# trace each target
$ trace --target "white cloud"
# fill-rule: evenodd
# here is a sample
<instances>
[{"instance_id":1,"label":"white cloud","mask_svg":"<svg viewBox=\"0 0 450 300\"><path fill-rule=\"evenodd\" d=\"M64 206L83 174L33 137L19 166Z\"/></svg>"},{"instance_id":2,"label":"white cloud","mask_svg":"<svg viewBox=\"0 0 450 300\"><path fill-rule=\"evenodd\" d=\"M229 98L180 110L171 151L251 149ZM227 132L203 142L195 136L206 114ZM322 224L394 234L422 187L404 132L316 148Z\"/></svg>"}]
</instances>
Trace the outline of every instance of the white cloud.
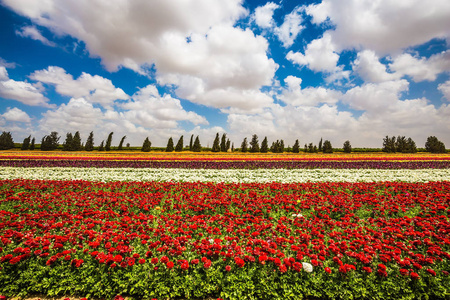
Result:
<instances>
[{"instance_id":1,"label":"white cloud","mask_svg":"<svg viewBox=\"0 0 450 300\"><path fill-rule=\"evenodd\" d=\"M178 121L188 121L195 125L207 125L208 123L204 117L192 112L185 111L181 105L180 100L172 98L170 95L161 96L154 85L150 85L141 89L135 94L133 96L131 101L121 104L121 108L127 110L121 115L126 119L132 123L147 128L165 129L178 128Z\"/></svg>"},{"instance_id":2,"label":"white cloud","mask_svg":"<svg viewBox=\"0 0 450 300\"><path fill-rule=\"evenodd\" d=\"M434 38L449 39L450 35L450 2L446 0L436 0L424 1L418 0L400 1L382 0L378 1L366 0L324 0L319 4L306 7L306 12L312 16L315 23L321 23L328 20L335 25L335 29L328 31L332 38L333 43L337 46L339 52L345 49L371 49L379 55L395 54L406 48L422 44Z\"/></svg>"},{"instance_id":3,"label":"white cloud","mask_svg":"<svg viewBox=\"0 0 450 300\"><path fill-rule=\"evenodd\" d=\"M42 93L42 87L38 84L33 84L23 81L17 81L10 79L6 70L4 66L0 66L0 97L7 99L15 100L28 105L32 106L55 107L47 102L50 100L46 98Z\"/></svg>"},{"instance_id":4,"label":"white cloud","mask_svg":"<svg viewBox=\"0 0 450 300\"><path fill-rule=\"evenodd\" d=\"M7 108L7 111L1 116L7 121L15 122L30 123L31 121L31 119L27 113L18 108L14 107L12 108Z\"/></svg>"},{"instance_id":5,"label":"white cloud","mask_svg":"<svg viewBox=\"0 0 450 300\"><path fill-rule=\"evenodd\" d=\"M269 2L262 6L256 8L254 13L253 18L256 24L257 25L262 28L271 28L275 26L275 24L273 18L273 14L275 10L279 8L278 4L271 2Z\"/></svg>"},{"instance_id":6,"label":"white cloud","mask_svg":"<svg viewBox=\"0 0 450 300\"><path fill-rule=\"evenodd\" d=\"M379 58L374 51L370 50L363 50L357 54L357 57L353 64L353 70L357 72L365 82L372 82L376 83L385 81L389 81L402 78L400 74L387 73L386 66L379 61Z\"/></svg>"},{"instance_id":7,"label":"white cloud","mask_svg":"<svg viewBox=\"0 0 450 300\"><path fill-rule=\"evenodd\" d=\"M76 80L62 68L53 66L49 66L48 69L36 71L29 76L33 80L39 81L47 84L51 84L55 85L55 89L59 94L71 97L78 98L83 97L90 102L94 103L98 103L106 107L112 105L114 101L119 99L123 100L128 99L128 95L121 89L114 86L110 80L97 75L91 75L83 72Z\"/></svg>"},{"instance_id":8,"label":"white cloud","mask_svg":"<svg viewBox=\"0 0 450 300\"><path fill-rule=\"evenodd\" d=\"M413 81L417 82L424 81L432 81L436 80L438 74L445 72L450 72L450 50L449 50L433 55L428 58L419 58L415 57L408 53L402 54L394 58L392 63L388 67L393 71L394 71L401 76L407 75L412 77Z\"/></svg>"},{"instance_id":9,"label":"white cloud","mask_svg":"<svg viewBox=\"0 0 450 300\"><path fill-rule=\"evenodd\" d=\"M303 20L301 15L302 9L297 7L293 12L285 16L284 21L282 25L274 29L274 32L282 43L285 48L292 46L295 40L304 28L301 24Z\"/></svg>"},{"instance_id":10,"label":"white cloud","mask_svg":"<svg viewBox=\"0 0 450 300\"><path fill-rule=\"evenodd\" d=\"M327 31L321 38L314 40L306 46L305 55L300 52L296 52L290 51L285 58L300 66L306 66L310 69L316 72L325 72L328 76L328 82L336 81L344 78L348 78L349 74L349 71L344 71L342 66L337 65L340 57L329 33Z\"/></svg>"},{"instance_id":11,"label":"white cloud","mask_svg":"<svg viewBox=\"0 0 450 300\"><path fill-rule=\"evenodd\" d=\"M320 104L329 104L331 105L337 103L342 94L339 92L334 90L326 89L322 87L309 87L301 90L301 78L289 75L284 81L287 87L282 90L282 94L277 97L287 104L294 106L317 106Z\"/></svg>"},{"instance_id":12,"label":"white cloud","mask_svg":"<svg viewBox=\"0 0 450 300\"><path fill-rule=\"evenodd\" d=\"M441 91L445 98L449 101L450 101L450 80L447 81L443 83L438 85L438 90Z\"/></svg>"},{"instance_id":13,"label":"white cloud","mask_svg":"<svg viewBox=\"0 0 450 300\"><path fill-rule=\"evenodd\" d=\"M48 46L55 47L56 45L55 43L50 41L42 35L38 29L34 26L26 26L21 28L21 30L16 30L16 34L22 37L26 38L30 38L34 40L37 40Z\"/></svg>"}]
</instances>

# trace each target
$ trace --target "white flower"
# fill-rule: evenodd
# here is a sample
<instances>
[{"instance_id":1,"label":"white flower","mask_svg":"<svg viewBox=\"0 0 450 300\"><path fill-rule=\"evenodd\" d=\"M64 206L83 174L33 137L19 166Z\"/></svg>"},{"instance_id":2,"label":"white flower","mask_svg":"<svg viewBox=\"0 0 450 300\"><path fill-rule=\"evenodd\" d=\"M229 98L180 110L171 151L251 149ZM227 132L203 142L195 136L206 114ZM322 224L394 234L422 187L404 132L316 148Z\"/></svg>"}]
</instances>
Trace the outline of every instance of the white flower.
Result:
<instances>
[{"instance_id":1,"label":"white flower","mask_svg":"<svg viewBox=\"0 0 450 300\"><path fill-rule=\"evenodd\" d=\"M313 266L309 263L305 262L302 262L302 266L304 271L308 273L311 273L313 270Z\"/></svg>"}]
</instances>

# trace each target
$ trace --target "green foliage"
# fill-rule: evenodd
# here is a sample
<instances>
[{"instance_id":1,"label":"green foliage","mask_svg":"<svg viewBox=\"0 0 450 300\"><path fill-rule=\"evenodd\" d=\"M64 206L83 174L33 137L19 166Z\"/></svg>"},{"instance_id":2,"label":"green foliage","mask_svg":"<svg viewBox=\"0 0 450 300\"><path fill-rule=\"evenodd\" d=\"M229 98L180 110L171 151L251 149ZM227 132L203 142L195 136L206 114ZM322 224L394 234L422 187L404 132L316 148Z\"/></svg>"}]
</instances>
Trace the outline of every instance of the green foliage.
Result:
<instances>
[{"instance_id":1,"label":"green foliage","mask_svg":"<svg viewBox=\"0 0 450 300\"><path fill-rule=\"evenodd\" d=\"M215 152L219 152L220 150L220 140L219 133L217 133L213 143L212 150L210 151Z\"/></svg>"},{"instance_id":2,"label":"green foliage","mask_svg":"<svg viewBox=\"0 0 450 300\"><path fill-rule=\"evenodd\" d=\"M60 138L58 135L58 133L54 131L49 135L44 136L41 141L41 150L44 151L48 151L57 149L59 144L58 143L58 142Z\"/></svg>"},{"instance_id":3,"label":"green foliage","mask_svg":"<svg viewBox=\"0 0 450 300\"><path fill-rule=\"evenodd\" d=\"M269 149L268 148L268 144L267 137L265 137L262 142L261 145L261 147L260 152L263 153L267 153Z\"/></svg>"},{"instance_id":4,"label":"green foliage","mask_svg":"<svg viewBox=\"0 0 450 300\"><path fill-rule=\"evenodd\" d=\"M383 144L382 151L388 153L395 153L396 151L396 140L395 136L391 137L387 136L383 139Z\"/></svg>"},{"instance_id":5,"label":"green foliage","mask_svg":"<svg viewBox=\"0 0 450 300\"><path fill-rule=\"evenodd\" d=\"M323 153L333 153L333 149L330 141L329 140L325 140L323 143L323 149L322 147Z\"/></svg>"},{"instance_id":6,"label":"green foliage","mask_svg":"<svg viewBox=\"0 0 450 300\"><path fill-rule=\"evenodd\" d=\"M241 145L241 152L245 153L246 152L248 151L248 145L247 138L245 137Z\"/></svg>"},{"instance_id":7,"label":"green foliage","mask_svg":"<svg viewBox=\"0 0 450 300\"><path fill-rule=\"evenodd\" d=\"M167 144L165 151L166 152L173 152L174 150L174 145L172 137L170 137Z\"/></svg>"},{"instance_id":8,"label":"green foliage","mask_svg":"<svg viewBox=\"0 0 450 300\"><path fill-rule=\"evenodd\" d=\"M34 150L35 148L35 138L33 137L30 144L29 149L30 150Z\"/></svg>"},{"instance_id":9,"label":"green foliage","mask_svg":"<svg viewBox=\"0 0 450 300\"><path fill-rule=\"evenodd\" d=\"M126 138L126 136L123 136L119 143L117 150L123 150L123 144Z\"/></svg>"},{"instance_id":10,"label":"green foliage","mask_svg":"<svg viewBox=\"0 0 450 300\"><path fill-rule=\"evenodd\" d=\"M14 148L14 142L11 134L12 133L3 131L1 135L0 136L0 150L6 150Z\"/></svg>"},{"instance_id":11,"label":"green foliage","mask_svg":"<svg viewBox=\"0 0 450 300\"><path fill-rule=\"evenodd\" d=\"M346 153L351 153L352 151L352 147L349 140L346 140L343 145L343 151Z\"/></svg>"},{"instance_id":12,"label":"green foliage","mask_svg":"<svg viewBox=\"0 0 450 300\"><path fill-rule=\"evenodd\" d=\"M98 151L105 151L104 143L103 139L98 148Z\"/></svg>"},{"instance_id":13,"label":"green foliage","mask_svg":"<svg viewBox=\"0 0 450 300\"><path fill-rule=\"evenodd\" d=\"M284 141L282 140L277 140L277 141L272 143L270 150L273 153L283 153L284 151Z\"/></svg>"},{"instance_id":14,"label":"green foliage","mask_svg":"<svg viewBox=\"0 0 450 300\"><path fill-rule=\"evenodd\" d=\"M322 148L323 144L323 139L321 138L318 145L318 150L319 152L323 151L323 146Z\"/></svg>"},{"instance_id":15,"label":"green foliage","mask_svg":"<svg viewBox=\"0 0 450 300\"><path fill-rule=\"evenodd\" d=\"M30 145L31 135L27 137L23 140L23 142L21 148L21 150L28 150Z\"/></svg>"},{"instance_id":16,"label":"green foliage","mask_svg":"<svg viewBox=\"0 0 450 300\"><path fill-rule=\"evenodd\" d=\"M298 138L295 142L293 147L292 148L292 152L295 153L299 153L300 151L299 141Z\"/></svg>"},{"instance_id":17,"label":"green foliage","mask_svg":"<svg viewBox=\"0 0 450 300\"><path fill-rule=\"evenodd\" d=\"M192 151L195 152L199 152L201 151L202 147L200 143L199 136L197 136L194 142L193 149Z\"/></svg>"},{"instance_id":18,"label":"green foliage","mask_svg":"<svg viewBox=\"0 0 450 300\"><path fill-rule=\"evenodd\" d=\"M66 138L63 144L63 151L68 151L72 150L71 147L72 147L73 137L72 133L67 133L66 136Z\"/></svg>"},{"instance_id":19,"label":"green foliage","mask_svg":"<svg viewBox=\"0 0 450 300\"><path fill-rule=\"evenodd\" d=\"M84 148L85 148L86 151L93 151L94 149L94 143L93 132L91 131L88 137Z\"/></svg>"},{"instance_id":20,"label":"green foliage","mask_svg":"<svg viewBox=\"0 0 450 300\"><path fill-rule=\"evenodd\" d=\"M445 153L446 151L444 143L439 140L438 139L437 137L433 136L429 136L425 144L425 148L427 152L436 153Z\"/></svg>"},{"instance_id":21,"label":"green foliage","mask_svg":"<svg viewBox=\"0 0 450 300\"><path fill-rule=\"evenodd\" d=\"M194 136L192 133L190 140L189 147L189 151L193 151L193 144L194 138L193 140Z\"/></svg>"},{"instance_id":22,"label":"green foliage","mask_svg":"<svg viewBox=\"0 0 450 300\"><path fill-rule=\"evenodd\" d=\"M179 139L175 147L175 151L177 152L181 152L183 149L183 145L184 143L183 138L183 134Z\"/></svg>"},{"instance_id":23,"label":"green foliage","mask_svg":"<svg viewBox=\"0 0 450 300\"><path fill-rule=\"evenodd\" d=\"M151 149L151 143L148 137L147 136L143 143L143 145L141 149L142 152L149 152Z\"/></svg>"},{"instance_id":24,"label":"green foliage","mask_svg":"<svg viewBox=\"0 0 450 300\"><path fill-rule=\"evenodd\" d=\"M227 152L229 148L228 146L227 148L227 140L226 133L223 133L222 138L221 136L220 151L223 152Z\"/></svg>"},{"instance_id":25,"label":"green foliage","mask_svg":"<svg viewBox=\"0 0 450 300\"><path fill-rule=\"evenodd\" d=\"M111 146L112 142L113 132L112 132L108 135L105 146L105 151L109 151L111 150Z\"/></svg>"},{"instance_id":26,"label":"green foliage","mask_svg":"<svg viewBox=\"0 0 450 300\"><path fill-rule=\"evenodd\" d=\"M250 143L250 152L255 153L260 151L258 137L255 133L252 137L252 139Z\"/></svg>"}]
</instances>

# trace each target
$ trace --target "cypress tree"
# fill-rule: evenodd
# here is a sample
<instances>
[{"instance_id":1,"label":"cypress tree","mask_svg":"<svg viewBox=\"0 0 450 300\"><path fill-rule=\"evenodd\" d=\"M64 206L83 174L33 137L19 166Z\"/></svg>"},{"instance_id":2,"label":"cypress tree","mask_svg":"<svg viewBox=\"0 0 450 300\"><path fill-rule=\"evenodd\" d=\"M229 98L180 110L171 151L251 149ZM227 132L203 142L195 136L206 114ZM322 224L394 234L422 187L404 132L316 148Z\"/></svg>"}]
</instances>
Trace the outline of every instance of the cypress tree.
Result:
<instances>
[{"instance_id":1,"label":"cypress tree","mask_svg":"<svg viewBox=\"0 0 450 300\"><path fill-rule=\"evenodd\" d=\"M66 138L63 144L63 149L61 150L66 151L71 151L72 149L73 137L72 132L71 134L70 132L66 134Z\"/></svg>"},{"instance_id":2,"label":"cypress tree","mask_svg":"<svg viewBox=\"0 0 450 300\"><path fill-rule=\"evenodd\" d=\"M78 130L73 137L71 149L73 151L78 151L82 150L82 148L81 139L80 134Z\"/></svg>"},{"instance_id":3,"label":"cypress tree","mask_svg":"<svg viewBox=\"0 0 450 300\"><path fill-rule=\"evenodd\" d=\"M183 145L184 143L183 138L183 134L178 141L176 147L175 146L175 151L180 152L183 150Z\"/></svg>"},{"instance_id":4,"label":"cypress tree","mask_svg":"<svg viewBox=\"0 0 450 300\"><path fill-rule=\"evenodd\" d=\"M323 150L322 146L323 142L322 143L322 138L321 138L318 145L318 151L322 151Z\"/></svg>"},{"instance_id":5,"label":"cypress tree","mask_svg":"<svg viewBox=\"0 0 450 300\"><path fill-rule=\"evenodd\" d=\"M220 146L220 150L221 152L225 152L227 151L226 142L226 133L223 133L221 140Z\"/></svg>"},{"instance_id":6,"label":"cypress tree","mask_svg":"<svg viewBox=\"0 0 450 300\"><path fill-rule=\"evenodd\" d=\"M284 142L281 138L279 148L279 153L283 153L284 152L285 144L284 146Z\"/></svg>"},{"instance_id":7,"label":"cypress tree","mask_svg":"<svg viewBox=\"0 0 450 300\"><path fill-rule=\"evenodd\" d=\"M258 138L256 134L255 133L252 137L252 139L250 143L251 149L250 147L250 152L255 153L260 151L259 145Z\"/></svg>"},{"instance_id":8,"label":"cypress tree","mask_svg":"<svg viewBox=\"0 0 450 300\"><path fill-rule=\"evenodd\" d=\"M57 132L51 132L51 134L43 137L41 143L41 150L46 151L53 150L57 149L58 145L59 145L58 142L60 138Z\"/></svg>"},{"instance_id":9,"label":"cypress tree","mask_svg":"<svg viewBox=\"0 0 450 300\"><path fill-rule=\"evenodd\" d=\"M215 139L213 143L213 146L211 151L214 152L219 152L221 150L220 145L219 133L217 133Z\"/></svg>"},{"instance_id":10,"label":"cypress tree","mask_svg":"<svg viewBox=\"0 0 450 300\"><path fill-rule=\"evenodd\" d=\"M263 153L267 153L268 151L268 144L267 137L265 137L262 142L261 145L261 147L260 152Z\"/></svg>"},{"instance_id":11,"label":"cypress tree","mask_svg":"<svg viewBox=\"0 0 450 300\"><path fill-rule=\"evenodd\" d=\"M427 152L436 153L445 153L446 151L444 143L439 140L438 139L437 137L433 136L429 136L425 144L425 148Z\"/></svg>"},{"instance_id":12,"label":"cypress tree","mask_svg":"<svg viewBox=\"0 0 450 300\"><path fill-rule=\"evenodd\" d=\"M293 153L299 153L300 149L299 142L298 138L295 142L293 147L292 150Z\"/></svg>"},{"instance_id":13,"label":"cypress tree","mask_svg":"<svg viewBox=\"0 0 450 300\"><path fill-rule=\"evenodd\" d=\"M245 137L241 145L241 152L245 152L244 153L248 151L248 145L247 138Z\"/></svg>"},{"instance_id":14,"label":"cypress tree","mask_svg":"<svg viewBox=\"0 0 450 300\"><path fill-rule=\"evenodd\" d=\"M151 149L151 143L148 137L147 136L143 143L143 145L141 149L142 152L149 152Z\"/></svg>"},{"instance_id":15,"label":"cypress tree","mask_svg":"<svg viewBox=\"0 0 450 300\"><path fill-rule=\"evenodd\" d=\"M230 148L230 145L231 143L229 139L227 139L226 146L226 151L227 153Z\"/></svg>"},{"instance_id":16,"label":"cypress tree","mask_svg":"<svg viewBox=\"0 0 450 300\"><path fill-rule=\"evenodd\" d=\"M29 150L34 150L35 148L35 138L33 137L31 141L31 143L29 147Z\"/></svg>"},{"instance_id":17,"label":"cypress tree","mask_svg":"<svg viewBox=\"0 0 450 300\"><path fill-rule=\"evenodd\" d=\"M123 145L124 141L126 138L126 136L123 136L119 143L118 149L116 150L123 150Z\"/></svg>"},{"instance_id":18,"label":"cypress tree","mask_svg":"<svg viewBox=\"0 0 450 300\"><path fill-rule=\"evenodd\" d=\"M21 150L28 150L29 148L31 138L31 134L30 136L26 137L23 141L21 148Z\"/></svg>"},{"instance_id":19,"label":"cypress tree","mask_svg":"<svg viewBox=\"0 0 450 300\"><path fill-rule=\"evenodd\" d=\"M166 150L164 151L169 152L175 151L174 150L173 140L171 136L168 141L168 143L166 147Z\"/></svg>"},{"instance_id":20,"label":"cypress tree","mask_svg":"<svg viewBox=\"0 0 450 300\"><path fill-rule=\"evenodd\" d=\"M189 150L190 151L194 150L193 149L193 139L194 135L192 134L190 139Z\"/></svg>"},{"instance_id":21,"label":"cypress tree","mask_svg":"<svg viewBox=\"0 0 450 300\"><path fill-rule=\"evenodd\" d=\"M94 149L94 143L93 132L91 131L87 139L85 146L85 150L88 151L93 151Z\"/></svg>"},{"instance_id":22,"label":"cypress tree","mask_svg":"<svg viewBox=\"0 0 450 300\"><path fill-rule=\"evenodd\" d=\"M104 145L104 141L103 139L99 146L98 151L105 151Z\"/></svg>"},{"instance_id":23,"label":"cypress tree","mask_svg":"<svg viewBox=\"0 0 450 300\"><path fill-rule=\"evenodd\" d=\"M113 133L112 131L108 136L106 142L105 147L105 151L109 151L111 150L111 146Z\"/></svg>"},{"instance_id":24,"label":"cypress tree","mask_svg":"<svg viewBox=\"0 0 450 300\"><path fill-rule=\"evenodd\" d=\"M199 140L199 136L197 136L194 142L193 149L194 152L200 152L201 150L201 145Z\"/></svg>"}]
</instances>

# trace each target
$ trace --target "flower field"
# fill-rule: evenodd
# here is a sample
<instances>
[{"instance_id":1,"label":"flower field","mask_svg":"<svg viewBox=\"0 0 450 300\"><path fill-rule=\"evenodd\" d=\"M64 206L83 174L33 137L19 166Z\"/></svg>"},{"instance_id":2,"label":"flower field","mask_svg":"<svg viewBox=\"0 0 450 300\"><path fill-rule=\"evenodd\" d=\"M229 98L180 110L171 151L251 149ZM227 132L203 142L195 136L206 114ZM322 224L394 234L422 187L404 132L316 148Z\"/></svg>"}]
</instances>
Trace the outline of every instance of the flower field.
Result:
<instances>
[{"instance_id":1,"label":"flower field","mask_svg":"<svg viewBox=\"0 0 450 300\"><path fill-rule=\"evenodd\" d=\"M119 295L140 299L206 298L239 299L353 299L403 299L432 298L449 299L450 293L450 168L445 165L430 167L448 163L448 156L406 158L402 156L345 156L336 156L329 160L322 156L270 160L268 155L263 159L226 156L231 159L209 159L209 163L256 162L278 163L314 161L325 165L334 161L344 164L359 162L397 163L428 163L411 168L303 167L194 168L152 167L119 168L109 162L129 162L133 163L208 162L202 157L176 160L138 159L79 155L75 158L38 155L26 157L8 154L0 158L0 294L9 297L37 294L109 299ZM101 162L98 167L78 165L79 162ZM49 162L74 163L66 166L45 165ZM13 165L14 162L25 162L30 165Z\"/></svg>"}]
</instances>

